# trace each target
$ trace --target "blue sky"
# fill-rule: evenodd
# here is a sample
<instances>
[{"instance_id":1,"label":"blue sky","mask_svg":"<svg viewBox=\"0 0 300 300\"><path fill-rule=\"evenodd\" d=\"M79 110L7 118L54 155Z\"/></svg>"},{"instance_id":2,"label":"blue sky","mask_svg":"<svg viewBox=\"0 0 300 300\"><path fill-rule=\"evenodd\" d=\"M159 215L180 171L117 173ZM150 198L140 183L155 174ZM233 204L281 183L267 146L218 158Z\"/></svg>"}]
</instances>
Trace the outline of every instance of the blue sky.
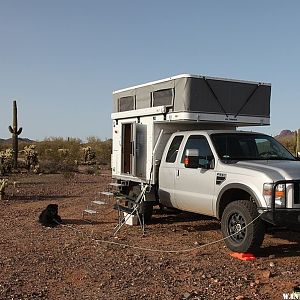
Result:
<instances>
[{"instance_id":1,"label":"blue sky","mask_svg":"<svg viewBox=\"0 0 300 300\"><path fill-rule=\"evenodd\" d=\"M253 129L271 134L277 134L283 129L295 130L300 127L299 117L300 83L300 1L251 1L153 0L149 1L121 0L99 1L91 0L0 0L0 138L10 137L7 127L12 123L12 101L17 99L19 118L19 126L23 127L22 137L41 140L52 136L85 138L89 136L97 136L103 139L111 137L111 125L112 91L127 87L184 73L268 82L272 83L271 112L271 126Z\"/></svg>"}]
</instances>

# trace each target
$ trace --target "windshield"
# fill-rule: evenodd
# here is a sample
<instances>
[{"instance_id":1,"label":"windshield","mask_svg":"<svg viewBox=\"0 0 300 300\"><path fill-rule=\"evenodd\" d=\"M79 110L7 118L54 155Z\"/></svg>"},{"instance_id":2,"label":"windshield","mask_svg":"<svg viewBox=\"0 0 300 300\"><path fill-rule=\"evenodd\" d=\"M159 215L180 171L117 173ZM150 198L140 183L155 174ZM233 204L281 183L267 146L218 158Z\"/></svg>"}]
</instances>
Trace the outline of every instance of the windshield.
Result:
<instances>
[{"instance_id":1,"label":"windshield","mask_svg":"<svg viewBox=\"0 0 300 300\"><path fill-rule=\"evenodd\" d=\"M219 134L212 134L211 137L219 158L223 160L290 160L296 160L291 153L272 137L263 134L241 133L221 133Z\"/></svg>"}]
</instances>

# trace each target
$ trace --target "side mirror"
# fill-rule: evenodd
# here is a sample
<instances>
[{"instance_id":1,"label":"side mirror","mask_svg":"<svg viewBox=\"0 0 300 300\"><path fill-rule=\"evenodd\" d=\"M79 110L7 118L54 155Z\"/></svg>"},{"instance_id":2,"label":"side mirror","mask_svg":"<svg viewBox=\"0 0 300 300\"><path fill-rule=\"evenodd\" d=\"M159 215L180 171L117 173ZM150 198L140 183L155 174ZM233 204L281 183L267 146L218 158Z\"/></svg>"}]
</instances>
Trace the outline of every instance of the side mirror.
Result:
<instances>
[{"instance_id":1,"label":"side mirror","mask_svg":"<svg viewBox=\"0 0 300 300\"><path fill-rule=\"evenodd\" d=\"M197 149L186 149L185 154L184 160L184 164L186 168L198 168L199 166L199 150Z\"/></svg>"},{"instance_id":2,"label":"side mirror","mask_svg":"<svg viewBox=\"0 0 300 300\"><path fill-rule=\"evenodd\" d=\"M205 157L199 155L199 150L197 149L188 149L185 151L184 164L186 168L196 168L207 169L205 170L211 169L213 160L210 160Z\"/></svg>"},{"instance_id":3,"label":"side mirror","mask_svg":"<svg viewBox=\"0 0 300 300\"><path fill-rule=\"evenodd\" d=\"M200 158L199 161L198 165L199 165L200 168L205 169L210 169L211 167L210 161L207 159Z\"/></svg>"}]
</instances>

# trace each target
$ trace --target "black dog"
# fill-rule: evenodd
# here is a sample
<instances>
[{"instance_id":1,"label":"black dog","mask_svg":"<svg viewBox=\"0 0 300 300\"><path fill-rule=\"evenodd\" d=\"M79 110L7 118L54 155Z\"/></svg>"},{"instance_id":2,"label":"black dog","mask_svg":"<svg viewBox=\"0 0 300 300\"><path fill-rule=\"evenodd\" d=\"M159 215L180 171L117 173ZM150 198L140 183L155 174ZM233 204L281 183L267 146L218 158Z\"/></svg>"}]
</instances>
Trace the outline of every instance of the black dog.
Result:
<instances>
[{"instance_id":1,"label":"black dog","mask_svg":"<svg viewBox=\"0 0 300 300\"><path fill-rule=\"evenodd\" d=\"M43 226L50 227L54 227L60 224L61 224L62 220L60 216L58 214L58 205L56 204L49 204L42 212L39 217L39 221Z\"/></svg>"}]
</instances>

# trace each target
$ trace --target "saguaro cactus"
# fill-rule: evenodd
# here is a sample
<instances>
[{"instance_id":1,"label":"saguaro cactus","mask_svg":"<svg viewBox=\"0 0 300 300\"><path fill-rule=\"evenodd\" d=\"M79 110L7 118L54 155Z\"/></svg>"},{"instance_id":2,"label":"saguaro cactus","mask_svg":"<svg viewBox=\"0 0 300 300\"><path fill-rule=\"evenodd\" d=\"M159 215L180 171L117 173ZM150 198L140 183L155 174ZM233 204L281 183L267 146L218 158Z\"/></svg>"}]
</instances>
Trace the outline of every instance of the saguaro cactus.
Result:
<instances>
[{"instance_id":1,"label":"saguaro cactus","mask_svg":"<svg viewBox=\"0 0 300 300\"><path fill-rule=\"evenodd\" d=\"M11 132L12 136L13 157L13 167L16 168L17 168L18 153L18 135L20 135L22 131L22 127L21 126L18 130L17 117L17 106L16 101L13 101L13 126L9 126L9 131Z\"/></svg>"}]
</instances>

